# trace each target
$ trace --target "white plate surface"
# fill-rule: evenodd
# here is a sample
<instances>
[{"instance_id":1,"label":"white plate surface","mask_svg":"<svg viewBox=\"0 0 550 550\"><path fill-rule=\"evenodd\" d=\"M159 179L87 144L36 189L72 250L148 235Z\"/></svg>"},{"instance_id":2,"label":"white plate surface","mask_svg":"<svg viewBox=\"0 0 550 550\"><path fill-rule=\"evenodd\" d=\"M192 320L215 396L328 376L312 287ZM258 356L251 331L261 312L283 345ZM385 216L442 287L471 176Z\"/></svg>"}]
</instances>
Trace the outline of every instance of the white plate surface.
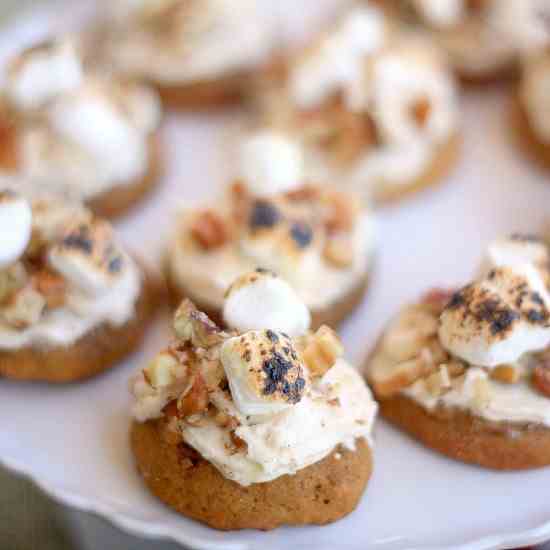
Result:
<instances>
[{"instance_id":1,"label":"white plate surface","mask_svg":"<svg viewBox=\"0 0 550 550\"><path fill-rule=\"evenodd\" d=\"M526 473L495 473L456 463L424 449L381 421L376 428L375 473L356 512L329 527L286 528L267 533L254 532L220 533L174 514L147 493L136 472L128 446L129 404L127 381L130 375L167 340L167 323L163 320L147 339L142 352L115 370L89 382L62 387L0 381L0 460L7 466L30 477L55 498L76 508L97 512L128 531L141 536L168 537L194 548L206 549L301 548L363 550L374 549L393 550L408 548L482 549L512 547L550 539L550 469ZM509 135L507 90L494 90L470 95L464 99L464 155L454 175L441 186L379 213L379 251L376 270L368 298L342 329L350 358L358 362L365 356L384 323L400 305L432 286L464 283L475 268L485 245L494 237L516 231L533 232L543 228L550 205L550 177L535 170L516 151ZM177 203L202 199L220 191L226 171L219 152L221 128L235 120L236 115L210 116L169 116L164 132L169 165L164 184L152 201L118 226L127 244L152 259L159 258ZM50 23L47 13L37 13L0 37L1 52L43 33ZM303 21L293 20L298 29Z\"/></svg>"}]
</instances>

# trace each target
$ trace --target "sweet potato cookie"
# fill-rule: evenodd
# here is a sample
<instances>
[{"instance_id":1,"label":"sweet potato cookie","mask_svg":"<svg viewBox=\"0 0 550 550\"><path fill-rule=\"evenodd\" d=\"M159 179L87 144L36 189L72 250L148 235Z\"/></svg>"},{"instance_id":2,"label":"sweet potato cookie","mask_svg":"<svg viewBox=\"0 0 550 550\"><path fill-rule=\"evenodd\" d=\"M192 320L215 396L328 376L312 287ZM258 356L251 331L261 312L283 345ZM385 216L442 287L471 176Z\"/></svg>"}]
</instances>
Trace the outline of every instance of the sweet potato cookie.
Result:
<instances>
[{"instance_id":1,"label":"sweet potato cookie","mask_svg":"<svg viewBox=\"0 0 550 550\"><path fill-rule=\"evenodd\" d=\"M86 379L107 370L138 348L142 341L145 332L153 316L159 302L160 291L158 283L148 275L143 284L141 294L136 304L135 316L123 326L117 327L105 323L83 336L76 342L67 347L54 347L42 348L34 347L11 351L0 351L0 376L14 380L39 381L54 383L62 383Z\"/></svg>"},{"instance_id":2,"label":"sweet potato cookie","mask_svg":"<svg viewBox=\"0 0 550 550\"><path fill-rule=\"evenodd\" d=\"M550 429L538 425L518 424L502 424L492 423L458 409L437 409L431 413L406 396L397 395L390 398L379 400L381 415L425 445L457 460L499 470L520 470L537 468L550 465Z\"/></svg>"},{"instance_id":3,"label":"sweet potato cookie","mask_svg":"<svg viewBox=\"0 0 550 550\"><path fill-rule=\"evenodd\" d=\"M162 419L143 423L133 422L131 433L131 443L139 471L148 487L157 497L183 515L193 518L217 529L230 530L251 528L269 530L282 525L324 524L337 520L354 510L372 473L372 454L365 440L357 440L357 450L353 452L340 448L321 461L303 469L294 475L285 475L267 483L260 483L245 487L225 478L195 451L184 443L167 442L162 435Z\"/></svg>"}]
</instances>

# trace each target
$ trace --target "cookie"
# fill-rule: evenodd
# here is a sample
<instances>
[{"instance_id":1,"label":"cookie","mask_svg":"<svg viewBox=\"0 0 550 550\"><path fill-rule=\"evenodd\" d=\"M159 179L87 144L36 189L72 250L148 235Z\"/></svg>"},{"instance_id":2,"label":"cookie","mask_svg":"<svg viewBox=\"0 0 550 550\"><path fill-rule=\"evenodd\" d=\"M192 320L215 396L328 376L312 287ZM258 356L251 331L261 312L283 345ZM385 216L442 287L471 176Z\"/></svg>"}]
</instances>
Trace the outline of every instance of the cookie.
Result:
<instances>
[{"instance_id":1,"label":"cookie","mask_svg":"<svg viewBox=\"0 0 550 550\"><path fill-rule=\"evenodd\" d=\"M343 517L355 509L371 475L373 462L371 450L364 440L358 440L355 453L341 447L319 462L303 469L292 475L284 475L272 481L244 487L222 476L218 470L185 443L170 443L162 437L162 420L153 420L143 423L133 422L131 433L131 444L139 472L147 486L158 498L181 514L220 530L251 529L270 530L282 525L327 524Z\"/></svg>"},{"instance_id":2,"label":"cookie","mask_svg":"<svg viewBox=\"0 0 550 550\"><path fill-rule=\"evenodd\" d=\"M153 318L158 305L161 293L160 286L151 276L146 276L140 296L136 303L134 317L124 325L118 327L105 323L86 334L74 343L66 347L29 347L11 351L0 351L0 376L14 380L41 381L52 383L64 383L87 379L111 368L141 345L145 332Z\"/></svg>"},{"instance_id":3,"label":"cookie","mask_svg":"<svg viewBox=\"0 0 550 550\"><path fill-rule=\"evenodd\" d=\"M390 398L379 400L380 410L382 416L426 446L454 459L492 469L501 470L518 470L538 468L550 465L550 429L538 425L503 423L493 423L458 409L428 411L404 395L397 395Z\"/></svg>"}]
</instances>

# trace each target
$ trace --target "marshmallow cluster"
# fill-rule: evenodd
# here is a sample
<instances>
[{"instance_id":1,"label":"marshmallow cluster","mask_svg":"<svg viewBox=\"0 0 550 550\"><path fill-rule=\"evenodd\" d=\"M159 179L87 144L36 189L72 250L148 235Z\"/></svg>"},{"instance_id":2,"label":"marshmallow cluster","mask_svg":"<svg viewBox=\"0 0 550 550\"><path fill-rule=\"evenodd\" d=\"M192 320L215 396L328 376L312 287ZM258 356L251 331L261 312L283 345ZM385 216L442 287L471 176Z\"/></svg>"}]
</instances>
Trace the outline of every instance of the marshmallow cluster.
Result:
<instances>
[{"instance_id":1,"label":"marshmallow cluster","mask_svg":"<svg viewBox=\"0 0 550 550\"><path fill-rule=\"evenodd\" d=\"M309 328L311 320L309 310L289 284L271 272L259 270L239 277L229 289L226 295L223 310L223 316L227 325L240 331L264 329L269 329L282 332L294 337L305 333Z\"/></svg>"},{"instance_id":2,"label":"marshmallow cluster","mask_svg":"<svg viewBox=\"0 0 550 550\"><path fill-rule=\"evenodd\" d=\"M544 244L528 239L513 237L511 239L495 243L489 247L489 252L481 278L456 293L444 310L440 318L439 337L442 344L450 353L463 359L472 365L490 368L514 362L526 353L542 350L550 344L550 295L546 286L548 253Z\"/></svg>"},{"instance_id":3,"label":"marshmallow cluster","mask_svg":"<svg viewBox=\"0 0 550 550\"><path fill-rule=\"evenodd\" d=\"M32 212L29 203L24 199L9 191L4 191L0 193L0 268L4 268L17 261L23 254L30 240L32 229Z\"/></svg>"}]
</instances>

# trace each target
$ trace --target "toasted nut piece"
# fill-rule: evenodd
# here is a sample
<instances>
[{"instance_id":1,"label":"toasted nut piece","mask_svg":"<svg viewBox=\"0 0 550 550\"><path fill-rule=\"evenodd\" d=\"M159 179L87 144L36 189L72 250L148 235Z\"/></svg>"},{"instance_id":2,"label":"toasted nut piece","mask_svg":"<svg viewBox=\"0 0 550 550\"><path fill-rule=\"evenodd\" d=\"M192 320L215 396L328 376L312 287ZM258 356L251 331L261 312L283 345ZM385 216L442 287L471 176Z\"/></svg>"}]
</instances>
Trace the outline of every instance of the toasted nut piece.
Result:
<instances>
[{"instance_id":1,"label":"toasted nut piece","mask_svg":"<svg viewBox=\"0 0 550 550\"><path fill-rule=\"evenodd\" d=\"M45 308L46 304L44 297L34 289L31 284L27 284L26 286L14 293L12 295L0 311L0 318L9 325L17 329L24 329L37 323L39 320Z\"/></svg>"},{"instance_id":2,"label":"toasted nut piece","mask_svg":"<svg viewBox=\"0 0 550 550\"><path fill-rule=\"evenodd\" d=\"M452 378L456 378L463 375L466 370L466 366L461 362L457 360L451 360L445 364L449 375Z\"/></svg>"},{"instance_id":3,"label":"toasted nut piece","mask_svg":"<svg viewBox=\"0 0 550 550\"><path fill-rule=\"evenodd\" d=\"M46 270L43 270L32 276L32 283L35 288L44 298L46 302L46 306L51 309L64 305L67 286L65 280L61 276Z\"/></svg>"},{"instance_id":4,"label":"toasted nut piece","mask_svg":"<svg viewBox=\"0 0 550 550\"><path fill-rule=\"evenodd\" d=\"M28 282L28 277L22 263L18 262L0 271L0 302L9 299L12 294L23 287Z\"/></svg>"},{"instance_id":5,"label":"toasted nut piece","mask_svg":"<svg viewBox=\"0 0 550 550\"><path fill-rule=\"evenodd\" d=\"M191 236L198 245L207 250L218 248L227 243L229 239L229 229L224 219L214 211L208 210L197 213L189 229Z\"/></svg>"},{"instance_id":6,"label":"toasted nut piece","mask_svg":"<svg viewBox=\"0 0 550 550\"><path fill-rule=\"evenodd\" d=\"M545 363L539 365L534 369L532 377L532 383L535 388L541 393L547 397L550 397L550 365Z\"/></svg>"},{"instance_id":7,"label":"toasted nut piece","mask_svg":"<svg viewBox=\"0 0 550 550\"><path fill-rule=\"evenodd\" d=\"M178 415L180 418L184 418L204 412L207 410L209 402L208 390L205 382L200 373L196 373L188 391L178 399L177 407L178 409Z\"/></svg>"},{"instance_id":8,"label":"toasted nut piece","mask_svg":"<svg viewBox=\"0 0 550 550\"><path fill-rule=\"evenodd\" d=\"M234 430L229 433L231 434L230 435L231 441L234 446L235 450L235 452L244 451L247 449L247 443L242 439L238 436L236 434Z\"/></svg>"},{"instance_id":9,"label":"toasted nut piece","mask_svg":"<svg viewBox=\"0 0 550 550\"><path fill-rule=\"evenodd\" d=\"M168 352L162 352L155 357L142 372L147 382L154 388L166 387L172 385L178 376L183 379L186 369L185 365L181 365L173 355Z\"/></svg>"},{"instance_id":10,"label":"toasted nut piece","mask_svg":"<svg viewBox=\"0 0 550 550\"><path fill-rule=\"evenodd\" d=\"M432 107L428 98L421 98L412 104L410 111L411 115L417 124L420 128L424 128L432 111Z\"/></svg>"},{"instance_id":11,"label":"toasted nut piece","mask_svg":"<svg viewBox=\"0 0 550 550\"><path fill-rule=\"evenodd\" d=\"M353 229L357 211L357 206L351 195L346 194L336 191L331 192L327 192L324 198L324 201L327 207L327 213L325 221L325 225L328 232L349 232Z\"/></svg>"},{"instance_id":12,"label":"toasted nut piece","mask_svg":"<svg viewBox=\"0 0 550 550\"><path fill-rule=\"evenodd\" d=\"M490 399L490 392L489 385L487 379L483 378L478 378L473 381L474 387L474 404L479 408L486 406Z\"/></svg>"},{"instance_id":13,"label":"toasted nut piece","mask_svg":"<svg viewBox=\"0 0 550 550\"><path fill-rule=\"evenodd\" d=\"M10 120L5 108L0 104L0 166L3 172L12 172L16 171L19 165L18 138L17 128L14 122Z\"/></svg>"},{"instance_id":14,"label":"toasted nut piece","mask_svg":"<svg viewBox=\"0 0 550 550\"><path fill-rule=\"evenodd\" d=\"M448 372L446 365L441 365L435 372L428 376L425 380L426 387L429 392L432 396L437 397L441 395L447 391L451 388L451 379Z\"/></svg>"},{"instance_id":15,"label":"toasted nut piece","mask_svg":"<svg viewBox=\"0 0 550 550\"><path fill-rule=\"evenodd\" d=\"M328 237L324 247L323 254L324 259L335 267L340 268L346 268L352 265L354 257L353 250L353 246L351 241L347 235L340 235L338 236L330 236Z\"/></svg>"},{"instance_id":16,"label":"toasted nut piece","mask_svg":"<svg viewBox=\"0 0 550 550\"><path fill-rule=\"evenodd\" d=\"M381 397L388 397L411 385L418 380L428 376L437 370L438 365L432 362L429 352L426 348L427 353L408 360L397 363L389 361L387 357L380 356L371 363L369 378L377 394Z\"/></svg>"},{"instance_id":17,"label":"toasted nut piece","mask_svg":"<svg viewBox=\"0 0 550 550\"><path fill-rule=\"evenodd\" d=\"M323 376L335 363L338 358L343 355L344 349L338 336L332 329L325 325L318 329L309 342L302 354L304 361L312 376Z\"/></svg>"},{"instance_id":18,"label":"toasted nut piece","mask_svg":"<svg viewBox=\"0 0 550 550\"><path fill-rule=\"evenodd\" d=\"M520 380L521 374L520 370L512 365L501 365L491 370L489 374L491 379L507 384L515 384Z\"/></svg>"},{"instance_id":19,"label":"toasted nut piece","mask_svg":"<svg viewBox=\"0 0 550 550\"><path fill-rule=\"evenodd\" d=\"M190 300L184 299L174 315L174 329L177 336L185 342L190 342L194 345L200 347L210 347L219 343L224 339L224 335L213 321L205 314L199 311Z\"/></svg>"},{"instance_id":20,"label":"toasted nut piece","mask_svg":"<svg viewBox=\"0 0 550 550\"><path fill-rule=\"evenodd\" d=\"M223 411L213 408L213 420L219 427L228 429L232 430L236 429L239 425L239 421L234 417L230 415Z\"/></svg>"}]
</instances>

